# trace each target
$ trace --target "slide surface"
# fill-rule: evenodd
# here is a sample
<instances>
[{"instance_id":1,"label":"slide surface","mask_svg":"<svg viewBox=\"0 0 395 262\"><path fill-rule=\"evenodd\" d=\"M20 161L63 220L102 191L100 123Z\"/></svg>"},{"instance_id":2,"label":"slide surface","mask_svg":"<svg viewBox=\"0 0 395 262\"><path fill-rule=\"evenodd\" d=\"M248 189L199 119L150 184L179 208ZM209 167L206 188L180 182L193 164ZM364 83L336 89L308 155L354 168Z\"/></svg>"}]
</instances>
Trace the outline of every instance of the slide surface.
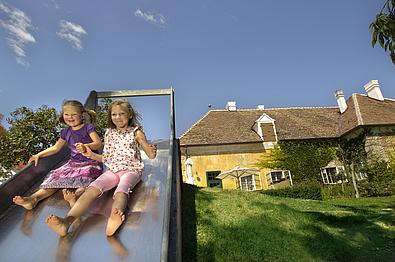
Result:
<instances>
[{"instance_id":1,"label":"slide surface","mask_svg":"<svg viewBox=\"0 0 395 262\"><path fill-rule=\"evenodd\" d=\"M64 237L60 237L50 230L45 223L46 217L52 213L59 216L63 216L68 212L69 207L60 190L51 197L39 203L35 209L28 211L18 206L12 206L0 217L0 261L137 261L160 261L165 202L166 184L166 178L168 174L169 146L169 141L162 141L156 159L151 160L144 157L145 168L142 180L134 189L130 195L126 220L123 225L113 237L105 237L105 227L111 208L113 191L109 191L96 201L88 213L84 216L82 220L74 223L69 234Z\"/></svg>"}]
</instances>

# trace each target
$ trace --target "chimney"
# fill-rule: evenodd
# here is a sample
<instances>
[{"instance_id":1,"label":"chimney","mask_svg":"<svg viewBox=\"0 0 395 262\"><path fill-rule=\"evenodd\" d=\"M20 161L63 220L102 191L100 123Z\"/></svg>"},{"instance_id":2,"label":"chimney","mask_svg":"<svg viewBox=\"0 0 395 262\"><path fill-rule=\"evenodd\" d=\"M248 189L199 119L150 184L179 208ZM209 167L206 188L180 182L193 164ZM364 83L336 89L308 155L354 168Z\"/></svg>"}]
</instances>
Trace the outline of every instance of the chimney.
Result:
<instances>
[{"instance_id":1,"label":"chimney","mask_svg":"<svg viewBox=\"0 0 395 262\"><path fill-rule=\"evenodd\" d=\"M340 113L342 113L346 111L347 107L346 100L345 101L343 90L336 90L335 95L340 111Z\"/></svg>"},{"instance_id":2,"label":"chimney","mask_svg":"<svg viewBox=\"0 0 395 262\"><path fill-rule=\"evenodd\" d=\"M364 87L367 93L368 97L381 101L384 101L384 98L382 94L380 89L378 80L372 80L365 84Z\"/></svg>"},{"instance_id":3,"label":"chimney","mask_svg":"<svg viewBox=\"0 0 395 262\"><path fill-rule=\"evenodd\" d=\"M266 109L265 108L264 105L259 105L258 104L257 109L262 110Z\"/></svg>"},{"instance_id":4,"label":"chimney","mask_svg":"<svg viewBox=\"0 0 395 262\"><path fill-rule=\"evenodd\" d=\"M237 109L236 105L236 101L228 101L226 105L226 109L229 111L236 111Z\"/></svg>"}]
</instances>

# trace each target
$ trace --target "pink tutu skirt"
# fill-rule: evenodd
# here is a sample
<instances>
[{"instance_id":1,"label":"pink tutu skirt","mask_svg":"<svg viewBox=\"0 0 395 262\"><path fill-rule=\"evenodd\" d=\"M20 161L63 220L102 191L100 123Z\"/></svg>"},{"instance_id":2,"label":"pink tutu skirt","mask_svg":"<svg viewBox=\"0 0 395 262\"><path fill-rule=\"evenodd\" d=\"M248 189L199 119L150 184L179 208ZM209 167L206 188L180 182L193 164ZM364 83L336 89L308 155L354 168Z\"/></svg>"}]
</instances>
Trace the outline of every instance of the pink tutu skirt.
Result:
<instances>
[{"instance_id":1,"label":"pink tutu skirt","mask_svg":"<svg viewBox=\"0 0 395 262\"><path fill-rule=\"evenodd\" d=\"M97 177L101 175L102 171L100 164L96 161L90 161L78 162L74 160L69 160L67 163L56 169L49 172L40 187L43 188L75 188L86 187L97 178Z\"/></svg>"}]
</instances>

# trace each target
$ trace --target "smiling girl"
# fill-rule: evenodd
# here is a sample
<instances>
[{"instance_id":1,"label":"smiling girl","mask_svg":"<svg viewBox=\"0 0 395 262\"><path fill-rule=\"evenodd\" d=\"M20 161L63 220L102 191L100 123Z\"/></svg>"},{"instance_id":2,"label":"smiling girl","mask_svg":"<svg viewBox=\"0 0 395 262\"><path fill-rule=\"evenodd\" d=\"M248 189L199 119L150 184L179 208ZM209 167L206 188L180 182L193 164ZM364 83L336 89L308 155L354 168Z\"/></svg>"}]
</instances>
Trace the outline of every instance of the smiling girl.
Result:
<instances>
[{"instance_id":1,"label":"smiling girl","mask_svg":"<svg viewBox=\"0 0 395 262\"><path fill-rule=\"evenodd\" d=\"M107 166L107 170L98 179L91 183L72 208L64 218L59 217L52 214L47 217L46 223L53 231L61 236L65 236L68 232L70 225L77 219L87 212L92 202L105 192L116 187L113 197L114 199L111 214L108 220L106 228L106 235L110 236L114 234L125 220L125 211L128 199L129 193L141 179L144 166L139 149L142 149L150 159L156 158L157 150L155 144L149 144L138 120L138 114L133 108L128 101L114 101L109 105L108 122L108 128L105 134L103 154L102 155L95 153L88 147L84 146L78 149L86 156L92 159L102 162Z\"/></svg>"},{"instance_id":2,"label":"smiling girl","mask_svg":"<svg viewBox=\"0 0 395 262\"><path fill-rule=\"evenodd\" d=\"M96 115L94 111L85 109L79 101L71 100L66 100L62 106L62 111L58 121L68 126L61 130L60 137L54 145L46 149L31 157L28 162L37 165L40 158L52 155L58 153L66 144L70 151L70 159L67 163L56 169L51 171L46 177L39 190L27 197L16 196L12 199L14 203L23 207L28 210L33 209L38 202L54 194L57 190L62 189L65 200L72 206L76 200L76 196L80 195L88 185L98 177L102 172L100 163L86 157L79 152L88 149L95 151L101 149L102 145L101 141L93 125L86 120L90 119L90 121L94 122ZM66 189L76 189L75 192Z\"/></svg>"}]
</instances>

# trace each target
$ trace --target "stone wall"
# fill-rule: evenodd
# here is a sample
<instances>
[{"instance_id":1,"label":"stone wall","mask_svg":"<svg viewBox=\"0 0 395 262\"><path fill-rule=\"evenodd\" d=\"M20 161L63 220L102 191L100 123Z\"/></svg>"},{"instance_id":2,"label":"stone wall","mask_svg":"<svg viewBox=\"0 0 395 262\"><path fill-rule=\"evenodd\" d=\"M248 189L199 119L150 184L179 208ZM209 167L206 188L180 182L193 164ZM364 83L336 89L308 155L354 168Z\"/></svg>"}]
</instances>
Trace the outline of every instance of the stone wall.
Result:
<instances>
[{"instance_id":1,"label":"stone wall","mask_svg":"<svg viewBox=\"0 0 395 262\"><path fill-rule=\"evenodd\" d=\"M392 127L382 127L380 128L372 128L366 136L365 141L365 149L368 155L368 159L372 159L377 158L381 159L388 160L390 155L395 153L395 129Z\"/></svg>"}]
</instances>

